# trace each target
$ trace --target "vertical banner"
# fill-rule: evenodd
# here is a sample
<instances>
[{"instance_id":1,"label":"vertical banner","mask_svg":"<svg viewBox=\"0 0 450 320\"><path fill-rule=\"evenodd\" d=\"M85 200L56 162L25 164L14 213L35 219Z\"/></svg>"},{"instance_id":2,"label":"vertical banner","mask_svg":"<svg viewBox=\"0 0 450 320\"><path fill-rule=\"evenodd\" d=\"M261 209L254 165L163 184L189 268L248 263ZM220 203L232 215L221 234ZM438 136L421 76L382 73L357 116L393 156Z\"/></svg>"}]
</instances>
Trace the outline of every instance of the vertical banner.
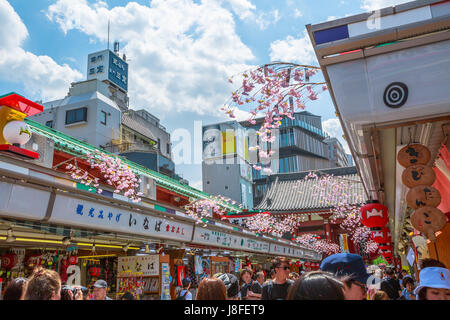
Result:
<instances>
[{"instance_id":1,"label":"vertical banner","mask_svg":"<svg viewBox=\"0 0 450 320\"><path fill-rule=\"evenodd\" d=\"M234 271L237 273L240 271L241 267L241 259L236 259L235 262L235 267Z\"/></svg>"},{"instance_id":2,"label":"vertical banner","mask_svg":"<svg viewBox=\"0 0 450 320\"><path fill-rule=\"evenodd\" d=\"M340 244L340 248L342 253L349 253L348 239L347 234L340 234L339 236Z\"/></svg>"},{"instance_id":3,"label":"vertical banner","mask_svg":"<svg viewBox=\"0 0 450 320\"><path fill-rule=\"evenodd\" d=\"M202 260L202 256L196 255L195 257L194 255L195 272L196 275L203 273Z\"/></svg>"},{"instance_id":4,"label":"vertical banner","mask_svg":"<svg viewBox=\"0 0 450 320\"><path fill-rule=\"evenodd\" d=\"M177 278L178 286L182 286L182 281L185 277L185 267L183 266L177 266Z\"/></svg>"},{"instance_id":5,"label":"vertical banner","mask_svg":"<svg viewBox=\"0 0 450 320\"><path fill-rule=\"evenodd\" d=\"M236 139L234 130L229 129L224 132L222 132L222 142L223 140L222 147L222 153L223 155L234 154L236 153Z\"/></svg>"},{"instance_id":6,"label":"vertical banner","mask_svg":"<svg viewBox=\"0 0 450 320\"><path fill-rule=\"evenodd\" d=\"M171 300L170 293L170 275L169 264L167 263L161 263L161 267L162 271L161 276L161 300Z\"/></svg>"}]
</instances>

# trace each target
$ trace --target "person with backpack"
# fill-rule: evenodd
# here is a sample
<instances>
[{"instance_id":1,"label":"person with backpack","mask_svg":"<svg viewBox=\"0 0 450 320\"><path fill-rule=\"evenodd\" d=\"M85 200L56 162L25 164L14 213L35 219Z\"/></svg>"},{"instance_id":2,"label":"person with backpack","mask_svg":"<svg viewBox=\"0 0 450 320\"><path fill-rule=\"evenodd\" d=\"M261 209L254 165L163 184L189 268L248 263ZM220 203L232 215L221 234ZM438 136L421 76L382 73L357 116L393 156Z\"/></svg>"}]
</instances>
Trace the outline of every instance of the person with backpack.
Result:
<instances>
[{"instance_id":1,"label":"person with backpack","mask_svg":"<svg viewBox=\"0 0 450 320\"><path fill-rule=\"evenodd\" d=\"M180 293L176 300L193 300L192 298L192 294L189 290L191 285L191 281L189 277L187 277L182 280L182 284L183 288L180 292Z\"/></svg>"},{"instance_id":2,"label":"person with backpack","mask_svg":"<svg viewBox=\"0 0 450 320\"><path fill-rule=\"evenodd\" d=\"M390 300L395 300L399 299L402 293L399 281L395 278L394 274L394 270L391 268L386 268L385 272L386 278L382 281L380 285L380 289L385 292L389 297Z\"/></svg>"},{"instance_id":3,"label":"person with backpack","mask_svg":"<svg viewBox=\"0 0 450 320\"><path fill-rule=\"evenodd\" d=\"M288 279L290 271L290 263L289 259L282 257L278 257L273 260L272 269L275 271L274 275L274 279L269 281L263 285L262 289L262 293L261 300L285 300L287 296L288 292L290 288L294 281Z\"/></svg>"}]
</instances>

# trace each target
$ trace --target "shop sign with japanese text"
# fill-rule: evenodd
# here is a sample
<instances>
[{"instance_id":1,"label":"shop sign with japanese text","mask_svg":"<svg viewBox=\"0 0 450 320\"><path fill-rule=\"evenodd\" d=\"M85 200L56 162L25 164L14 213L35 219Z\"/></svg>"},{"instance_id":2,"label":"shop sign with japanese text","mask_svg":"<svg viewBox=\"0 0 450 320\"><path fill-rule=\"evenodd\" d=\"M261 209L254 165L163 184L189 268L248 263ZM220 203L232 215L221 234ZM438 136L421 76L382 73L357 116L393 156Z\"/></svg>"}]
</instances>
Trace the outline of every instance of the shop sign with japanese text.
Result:
<instances>
[{"instance_id":1,"label":"shop sign with japanese text","mask_svg":"<svg viewBox=\"0 0 450 320\"><path fill-rule=\"evenodd\" d=\"M55 201L51 217L48 222L52 223L89 228L94 229L132 234L185 241L190 241L193 230L193 226L186 223L177 222L171 219L160 218L114 207L91 201L73 198L69 196L61 195L57 195Z\"/></svg>"},{"instance_id":2,"label":"shop sign with japanese text","mask_svg":"<svg viewBox=\"0 0 450 320\"><path fill-rule=\"evenodd\" d=\"M134 256L118 257L118 270L119 276L133 276L137 275L148 276L155 276L159 275L159 255L146 255L142 256Z\"/></svg>"},{"instance_id":3,"label":"shop sign with japanese text","mask_svg":"<svg viewBox=\"0 0 450 320\"><path fill-rule=\"evenodd\" d=\"M206 228L196 227L193 240L194 243L209 245L220 247L225 247L235 249L253 251L259 252L263 252L267 253L269 250L269 243L249 238L207 229Z\"/></svg>"}]
</instances>

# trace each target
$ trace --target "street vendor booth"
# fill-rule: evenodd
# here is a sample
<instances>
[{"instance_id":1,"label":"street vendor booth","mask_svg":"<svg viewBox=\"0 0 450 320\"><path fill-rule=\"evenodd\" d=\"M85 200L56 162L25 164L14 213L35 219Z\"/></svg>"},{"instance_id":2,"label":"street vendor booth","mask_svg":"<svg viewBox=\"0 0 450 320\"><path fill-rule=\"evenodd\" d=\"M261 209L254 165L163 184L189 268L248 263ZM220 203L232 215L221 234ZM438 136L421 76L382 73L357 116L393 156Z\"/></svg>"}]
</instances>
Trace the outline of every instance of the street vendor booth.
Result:
<instances>
[{"instance_id":1,"label":"street vendor booth","mask_svg":"<svg viewBox=\"0 0 450 320\"><path fill-rule=\"evenodd\" d=\"M416 265L418 256L413 254L418 247L427 256L438 259L450 267L450 228L448 223L450 191L450 161L448 149L450 145L450 96L449 92L450 74L450 3L446 1L415 1L383 9L314 25L308 25L307 29L330 92L338 116L369 199L386 207L389 219L386 226L392 237L392 243L387 244L386 253L392 251L392 256L401 256L403 264L407 264L406 255L411 252L409 261ZM369 211L368 215L381 215L382 210L378 208ZM427 247L424 251L423 240Z\"/></svg>"}]
</instances>

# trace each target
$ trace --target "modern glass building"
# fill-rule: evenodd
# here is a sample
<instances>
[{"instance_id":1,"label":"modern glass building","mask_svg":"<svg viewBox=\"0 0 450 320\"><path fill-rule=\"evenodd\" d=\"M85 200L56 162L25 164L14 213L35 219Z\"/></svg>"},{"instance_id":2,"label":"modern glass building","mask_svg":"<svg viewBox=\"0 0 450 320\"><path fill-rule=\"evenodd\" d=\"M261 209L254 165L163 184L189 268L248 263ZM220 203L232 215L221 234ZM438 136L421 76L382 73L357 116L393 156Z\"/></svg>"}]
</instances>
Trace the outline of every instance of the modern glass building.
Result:
<instances>
[{"instance_id":1,"label":"modern glass building","mask_svg":"<svg viewBox=\"0 0 450 320\"><path fill-rule=\"evenodd\" d=\"M334 161L330 161L329 147L325 140L330 137L323 131L321 117L306 111L294 113L294 119L284 118L280 127L277 138L271 147L275 152L271 159L270 163L262 164L263 167L270 167L273 174L284 173L292 173L318 169L337 167ZM268 177L263 171L252 169L253 182L254 206L258 205L267 191L268 183ZM259 130L264 118L256 119L256 125L251 125L247 122L241 122L242 125L250 129Z\"/></svg>"}]
</instances>

